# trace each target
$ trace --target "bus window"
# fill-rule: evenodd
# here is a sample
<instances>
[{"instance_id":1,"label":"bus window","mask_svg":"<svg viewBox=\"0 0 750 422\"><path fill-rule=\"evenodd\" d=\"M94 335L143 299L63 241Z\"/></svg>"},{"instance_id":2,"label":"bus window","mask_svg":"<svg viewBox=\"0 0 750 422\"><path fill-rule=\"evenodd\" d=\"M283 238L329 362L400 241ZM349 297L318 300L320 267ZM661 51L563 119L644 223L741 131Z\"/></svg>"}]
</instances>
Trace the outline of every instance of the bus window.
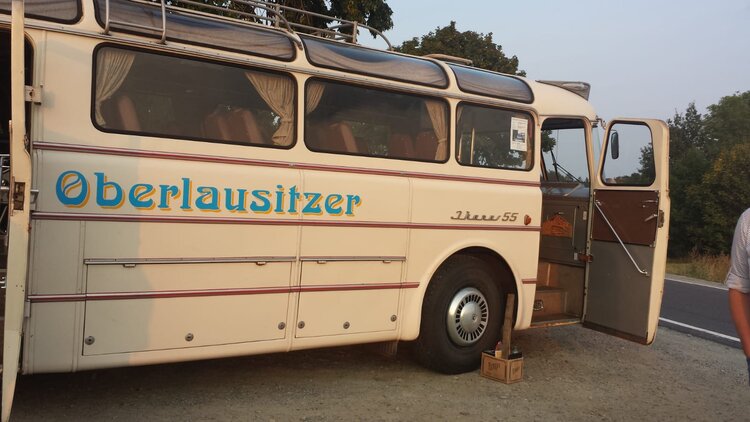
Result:
<instances>
[{"instance_id":1,"label":"bus window","mask_svg":"<svg viewBox=\"0 0 750 422\"><path fill-rule=\"evenodd\" d=\"M579 184L589 187L589 175L587 159L585 128L581 120L573 119L547 119L542 126L542 156L546 173L546 181Z\"/></svg>"},{"instance_id":2,"label":"bus window","mask_svg":"<svg viewBox=\"0 0 750 422\"><path fill-rule=\"evenodd\" d=\"M651 131L645 124L616 122L611 126L602 171L602 178L606 185L639 186L650 186L655 180L655 171L654 154Z\"/></svg>"},{"instance_id":3,"label":"bus window","mask_svg":"<svg viewBox=\"0 0 750 422\"><path fill-rule=\"evenodd\" d=\"M160 54L156 54L120 48L104 47L96 52L95 83L93 119L98 128L108 132L127 133L262 146L288 148L294 144L294 115L295 91L293 79L285 75Z\"/></svg>"},{"instance_id":4,"label":"bus window","mask_svg":"<svg viewBox=\"0 0 750 422\"><path fill-rule=\"evenodd\" d=\"M25 15L28 17L60 23L73 24L79 21L82 15L82 8L80 0L25 0ZM8 0L0 1L0 13L10 15L11 11L11 2Z\"/></svg>"},{"instance_id":5,"label":"bus window","mask_svg":"<svg viewBox=\"0 0 750 422\"><path fill-rule=\"evenodd\" d=\"M307 83L306 96L305 143L313 151L435 162L445 162L448 156L448 108L445 102L423 97L317 80Z\"/></svg>"},{"instance_id":6,"label":"bus window","mask_svg":"<svg viewBox=\"0 0 750 422\"><path fill-rule=\"evenodd\" d=\"M527 170L531 168L532 163L533 151L531 144L533 122L531 116L525 113L473 105L461 104L457 110L457 127L456 131L457 147L457 160L463 165L494 168Z\"/></svg>"}]
</instances>

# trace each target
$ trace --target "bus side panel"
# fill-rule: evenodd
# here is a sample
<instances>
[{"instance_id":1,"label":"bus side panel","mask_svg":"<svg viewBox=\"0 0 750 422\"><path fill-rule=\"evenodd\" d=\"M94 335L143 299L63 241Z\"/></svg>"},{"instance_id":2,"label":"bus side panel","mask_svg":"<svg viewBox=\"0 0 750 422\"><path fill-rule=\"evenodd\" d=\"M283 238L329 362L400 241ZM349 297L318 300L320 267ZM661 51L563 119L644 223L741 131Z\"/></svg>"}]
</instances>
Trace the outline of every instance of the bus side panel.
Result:
<instances>
[{"instance_id":1,"label":"bus side panel","mask_svg":"<svg viewBox=\"0 0 750 422\"><path fill-rule=\"evenodd\" d=\"M331 209L321 215L304 214L300 255L302 261L298 319L295 339L302 338L347 335L370 332L390 332L391 339L396 337L398 305L402 278L402 264L406 255L407 229L401 226L409 219L409 182L407 178L372 175L341 174L330 172L305 171L305 191L344 196L341 212ZM323 209L339 197L328 196L322 202ZM347 227L347 223L353 223L360 227ZM322 345L327 343L328 339L320 339ZM334 226L319 225L331 222Z\"/></svg>"},{"instance_id":2,"label":"bus side panel","mask_svg":"<svg viewBox=\"0 0 750 422\"><path fill-rule=\"evenodd\" d=\"M419 289L406 293L404 321L400 339L411 340L418 336L421 318L421 303L432 276L439 266L453 253L469 247L483 247L493 251L506 261L513 274L518 291L519 306L515 329L529 327L537 273L539 237L539 216L541 212L541 193L537 187L465 182L454 182L414 179L412 221L419 224L455 225L460 227L451 229L413 229L410 238L407 279L420 281ZM506 213L517 214L514 222L465 220L467 210L471 215L486 216L502 216ZM532 218L527 226L524 220L526 215ZM465 229L473 226L477 229Z\"/></svg>"},{"instance_id":3,"label":"bus side panel","mask_svg":"<svg viewBox=\"0 0 750 422\"><path fill-rule=\"evenodd\" d=\"M278 186L300 186L299 171L208 163L195 164L182 161L69 152L47 151L39 156L40 178L36 223L42 223L35 237L34 265L42 269L33 278L29 299L39 311L31 314L30 327L42 335L29 339L29 361L45 371L62 371L73 369L91 366L85 361L94 355L106 354L95 365L123 362L118 353L248 343L241 355L268 347L250 343L286 339L288 299L296 261L299 229L294 215L250 212L250 192L254 189L273 191ZM64 321L71 325L65 331L84 334L57 344L50 344L43 339ZM229 195L225 189L234 189L233 203L237 204L240 189L247 190L248 199L243 210L228 211ZM283 219L289 223L280 226L254 223L258 219ZM84 306L53 306L69 302L80 302ZM158 220L165 217L191 220ZM286 349L282 342L275 351Z\"/></svg>"},{"instance_id":4,"label":"bus side panel","mask_svg":"<svg viewBox=\"0 0 750 422\"><path fill-rule=\"evenodd\" d=\"M31 267L29 285L29 297L33 298L42 295L74 295L84 292L84 278L82 271L83 241L82 243L83 223L76 221L48 221L32 220ZM79 320L84 308L82 302L69 302L32 302L26 329L27 334L24 339L24 373L49 372L65 372L75 370L76 357L80 352L80 346L82 327Z\"/></svg>"}]
</instances>

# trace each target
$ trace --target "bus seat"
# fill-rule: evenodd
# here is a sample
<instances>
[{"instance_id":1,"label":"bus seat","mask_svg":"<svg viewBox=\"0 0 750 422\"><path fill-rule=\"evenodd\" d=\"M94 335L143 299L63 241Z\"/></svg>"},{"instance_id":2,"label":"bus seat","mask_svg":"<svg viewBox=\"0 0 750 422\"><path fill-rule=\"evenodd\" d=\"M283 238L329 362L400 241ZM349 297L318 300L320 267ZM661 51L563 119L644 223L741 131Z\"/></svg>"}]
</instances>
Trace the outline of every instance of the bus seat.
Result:
<instances>
[{"instance_id":1,"label":"bus seat","mask_svg":"<svg viewBox=\"0 0 750 422\"><path fill-rule=\"evenodd\" d=\"M358 153L359 151L356 140L349 125L344 122L338 122L330 125L329 139L326 146L326 149L339 152Z\"/></svg>"},{"instance_id":2,"label":"bus seat","mask_svg":"<svg viewBox=\"0 0 750 422\"><path fill-rule=\"evenodd\" d=\"M269 138L264 136L258 125L254 115L250 110L243 108L238 108L228 112L228 121L231 140L240 141L247 141L253 144L268 144Z\"/></svg>"},{"instance_id":3,"label":"bus seat","mask_svg":"<svg viewBox=\"0 0 750 422\"><path fill-rule=\"evenodd\" d=\"M133 100L128 95L121 95L116 98L115 102L122 127L124 130L140 131L141 127Z\"/></svg>"},{"instance_id":4,"label":"bus seat","mask_svg":"<svg viewBox=\"0 0 750 422\"><path fill-rule=\"evenodd\" d=\"M326 126L322 124L310 122L305 124L305 142L311 149L315 150L319 150L324 149L324 141L327 137L327 133Z\"/></svg>"},{"instance_id":5,"label":"bus seat","mask_svg":"<svg viewBox=\"0 0 750 422\"><path fill-rule=\"evenodd\" d=\"M231 138L230 125L226 110L222 110L221 106L204 118L203 127L204 136L208 138L219 140L230 140Z\"/></svg>"},{"instance_id":6,"label":"bus seat","mask_svg":"<svg viewBox=\"0 0 750 422\"><path fill-rule=\"evenodd\" d=\"M402 158L411 158L415 157L414 144L412 138L408 135L401 133L393 133L389 139L388 144L388 156Z\"/></svg>"},{"instance_id":7,"label":"bus seat","mask_svg":"<svg viewBox=\"0 0 750 422\"><path fill-rule=\"evenodd\" d=\"M438 145L437 138L432 130L420 132L416 139L415 146L416 158L427 160L435 160Z\"/></svg>"},{"instance_id":8,"label":"bus seat","mask_svg":"<svg viewBox=\"0 0 750 422\"><path fill-rule=\"evenodd\" d=\"M102 105L101 112L107 128L131 131L140 131L141 127L133 100L127 94L122 94L105 101Z\"/></svg>"}]
</instances>

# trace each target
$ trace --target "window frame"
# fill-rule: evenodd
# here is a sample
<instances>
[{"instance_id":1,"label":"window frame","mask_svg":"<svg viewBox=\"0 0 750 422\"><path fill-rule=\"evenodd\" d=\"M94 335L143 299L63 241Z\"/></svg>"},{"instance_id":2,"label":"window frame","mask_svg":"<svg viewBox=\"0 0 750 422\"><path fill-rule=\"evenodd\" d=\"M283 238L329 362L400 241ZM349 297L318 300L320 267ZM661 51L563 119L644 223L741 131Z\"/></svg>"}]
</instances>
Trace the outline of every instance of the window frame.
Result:
<instances>
[{"instance_id":1,"label":"window frame","mask_svg":"<svg viewBox=\"0 0 750 422\"><path fill-rule=\"evenodd\" d=\"M215 43L197 41L171 36L167 33L166 41L175 42L195 46L236 53L275 60L283 62L292 62L296 60L298 55L297 48L292 40L285 36L281 35L288 40L291 47L291 57L287 58L255 52L245 49L227 48ZM112 27L110 24L110 31L150 38L154 38L155 36L134 28ZM104 12L99 5L99 0L93 0L95 20L101 29L105 29L105 23L102 18ZM223 21L215 17L209 16L205 19L211 19L237 28L238 36L247 35L242 33L242 27L240 23L228 21ZM189 11L177 10L176 12L183 17L195 18L199 24L201 17L198 15L192 15ZM267 31L277 31L272 29L258 28L253 27L252 30ZM145 7L158 7L158 3L142 4ZM169 25L169 15L167 15L167 25Z\"/></svg>"},{"instance_id":2,"label":"window frame","mask_svg":"<svg viewBox=\"0 0 750 422\"><path fill-rule=\"evenodd\" d=\"M74 25L80 22L83 16L82 0L75 0L76 4L76 14L74 18L68 19L55 18L43 15L32 13L28 13L28 2L25 6L25 17L28 18L51 22L70 25ZM10 10L0 9L0 13L8 16L12 15Z\"/></svg>"},{"instance_id":3,"label":"window frame","mask_svg":"<svg viewBox=\"0 0 750 422\"><path fill-rule=\"evenodd\" d=\"M447 65L451 70L456 81L456 85L461 92L480 96L525 104L533 104L535 100L534 92L530 85L525 80L518 76L501 73L456 63L448 63ZM477 90L469 89L462 85L463 78L461 78L455 69L463 69L470 72L484 73L494 77L501 77L516 80L526 87L529 95L529 99L520 99L505 95L501 95L491 94Z\"/></svg>"},{"instance_id":4,"label":"window frame","mask_svg":"<svg viewBox=\"0 0 750 422\"><path fill-rule=\"evenodd\" d=\"M594 173L596 172L595 163L591 159L596 155L589 155L589 146L592 142L592 128L585 117L569 116L545 116L545 117L540 126L540 166L544 178L543 180L548 183L565 183L563 182L554 182L549 180L548 173L546 166L546 162L544 158L544 153L541 149L541 135L543 131L543 127L546 122L550 120L559 120L580 121L582 125L581 128L584 132L584 147L589 180L589 187L593 185Z\"/></svg>"},{"instance_id":5,"label":"window frame","mask_svg":"<svg viewBox=\"0 0 750 422\"><path fill-rule=\"evenodd\" d=\"M306 39L312 39L313 42L319 42L323 44L329 43L340 47L374 52L377 54L388 54L406 59L425 62L434 65L443 75L445 83L438 85L416 81L403 77L393 76L389 76L373 72L362 71L358 70L321 64L315 61L310 55L310 51L305 44L304 53L308 63L316 67L326 69L337 71L342 73L360 75L385 80L421 86L436 89L447 89L450 85L450 79L446 70L436 62L432 60L420 57L407 55L406 54L380 50L360 45L346 44L327 40L316 37L304 35L300 37L304 45Z\"/></svg>"},{"instance_id":6,"label":"window frame","mask_svg":"<svg viewBox=\"0 0 750 422\"><path fill-rule=\"evenodd\" d=\"M445 104L447 113L447 148L446 157L443 161L433 160L426 160L411 158L382 156L336 151L327 151L312 148L307 142L307 114L306 105L303 110L304 115L303 120L304 131L303 142L308 150L315 153L340 155L380 159L427 163L434 164L446 164L450 159L451 145L451 120L452 112L450 103L445 97L431 97L431 96L406 92L395 89L386 88L364 84L356 84L330 78L318 77L310 77L305 82L303 95L306 104L307 93L308 84L312 82L317 82L330 83L349 87L369 89L382 92L391 93L438 101Z\"/></svg>"},{"instance_id":7,"label":"window frame","mask_svg":"<svg viewBox=\"0 0 750 422\"><path fill-rule=\"evenodd\" d=\"M132 135L180 141L194 141L215 144L237 145L238 146L290 150L297 144L298 133L297 116L299 96L297 80L293 74L259 67L249 66L173 53L108 42L104 42L97 45L92 52L92 67L89 117L94 127L101 132L125 135ZM288 77L293 84L294 98L293 111L294 109L292 142L288 145L259 144L233 141L223 141L197 136L181 136L142 131L131 131L119 129L106 128L99 125L96 120L96 92L97 58L100 50L106 48L112 48L173 58L183 59L227 67L231 67L244 70L264 72Z\"/></svg>"},{"instance_id":8,"label":"window frame","mask_svg":"<svg viewBox=\"0 0 750 422\"><path fill-rule=\"evenodd\" d=\"M609 153L610 144L609 137L612 129L617 123L635 126L645 126L649 132L650 138L650 144L653 151L654 147L654 137L650 127L646 123L620 120L614 120L609 123L605 135L605 146L598 176L604 186L613 187L638 187L640 188L653 186L657 179L656 168L657 164L655 154L653 158L654 162L653 162L655 171L652 180L647 184L636 184L630 183L626 184L616 183L608 183L603 173L604 173L605 167Z\"/></svg>"},{"instance_id":9,"label":"window frame","mask_svg":"<svg viewBox=\"0 0 750 422\"><path fill-rule=\"evenodd\" d=\"M535 157L537 144L536 139L536 121L532 112L525 110L521 110L485 104L469 101L460 101L456 106L454 115L456 116L456 127L453 134L455 144L458 143L459 138L458 134L459 124L457 116L459 107L466 106L470 106L487 109L516 113L528 115L532 133L529 135L529 145L533 150L527 151L529 158L527 168L493 167L464 163L460 161L458 156L459 148L456 144L454 158L459 165L466 167L478 168L508 171L531 172L536 166Z\"/></svg>"}]
</instances>

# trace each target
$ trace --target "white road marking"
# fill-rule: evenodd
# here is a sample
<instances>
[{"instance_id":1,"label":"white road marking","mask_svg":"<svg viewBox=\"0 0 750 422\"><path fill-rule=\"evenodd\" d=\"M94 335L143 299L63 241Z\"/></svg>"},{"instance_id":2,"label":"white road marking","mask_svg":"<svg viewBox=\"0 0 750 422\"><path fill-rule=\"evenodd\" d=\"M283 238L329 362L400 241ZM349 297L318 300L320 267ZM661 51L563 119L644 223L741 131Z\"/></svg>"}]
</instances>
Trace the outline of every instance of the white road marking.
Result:
<instances>
[{"instance_id":1,"label":"white road marking","mask_svg":"<svg viewBox=\"0 0 750 422\"><path fill-rule=\"evenodd\" d=\"M736 342L741 342L739 338L712 331L705 329L693 326L672 320L660 317L659 320L665 322L694 330L700 332L712 335L721 338Z\"/></svg>"},{"instance_id":2,"label":"white road marking","mask_svg":"<svg viewBox=\"0 0 750 422\"><path fill-rule=\"evenodd\" d=\"M689 281L673 279L669 278L665 278L665 280L670 281L687 284L704 287L716 289L721 290L728 290L728 289L725 285L716 283L716 285L700 283Z\"/></svg>"}]
</instances>

